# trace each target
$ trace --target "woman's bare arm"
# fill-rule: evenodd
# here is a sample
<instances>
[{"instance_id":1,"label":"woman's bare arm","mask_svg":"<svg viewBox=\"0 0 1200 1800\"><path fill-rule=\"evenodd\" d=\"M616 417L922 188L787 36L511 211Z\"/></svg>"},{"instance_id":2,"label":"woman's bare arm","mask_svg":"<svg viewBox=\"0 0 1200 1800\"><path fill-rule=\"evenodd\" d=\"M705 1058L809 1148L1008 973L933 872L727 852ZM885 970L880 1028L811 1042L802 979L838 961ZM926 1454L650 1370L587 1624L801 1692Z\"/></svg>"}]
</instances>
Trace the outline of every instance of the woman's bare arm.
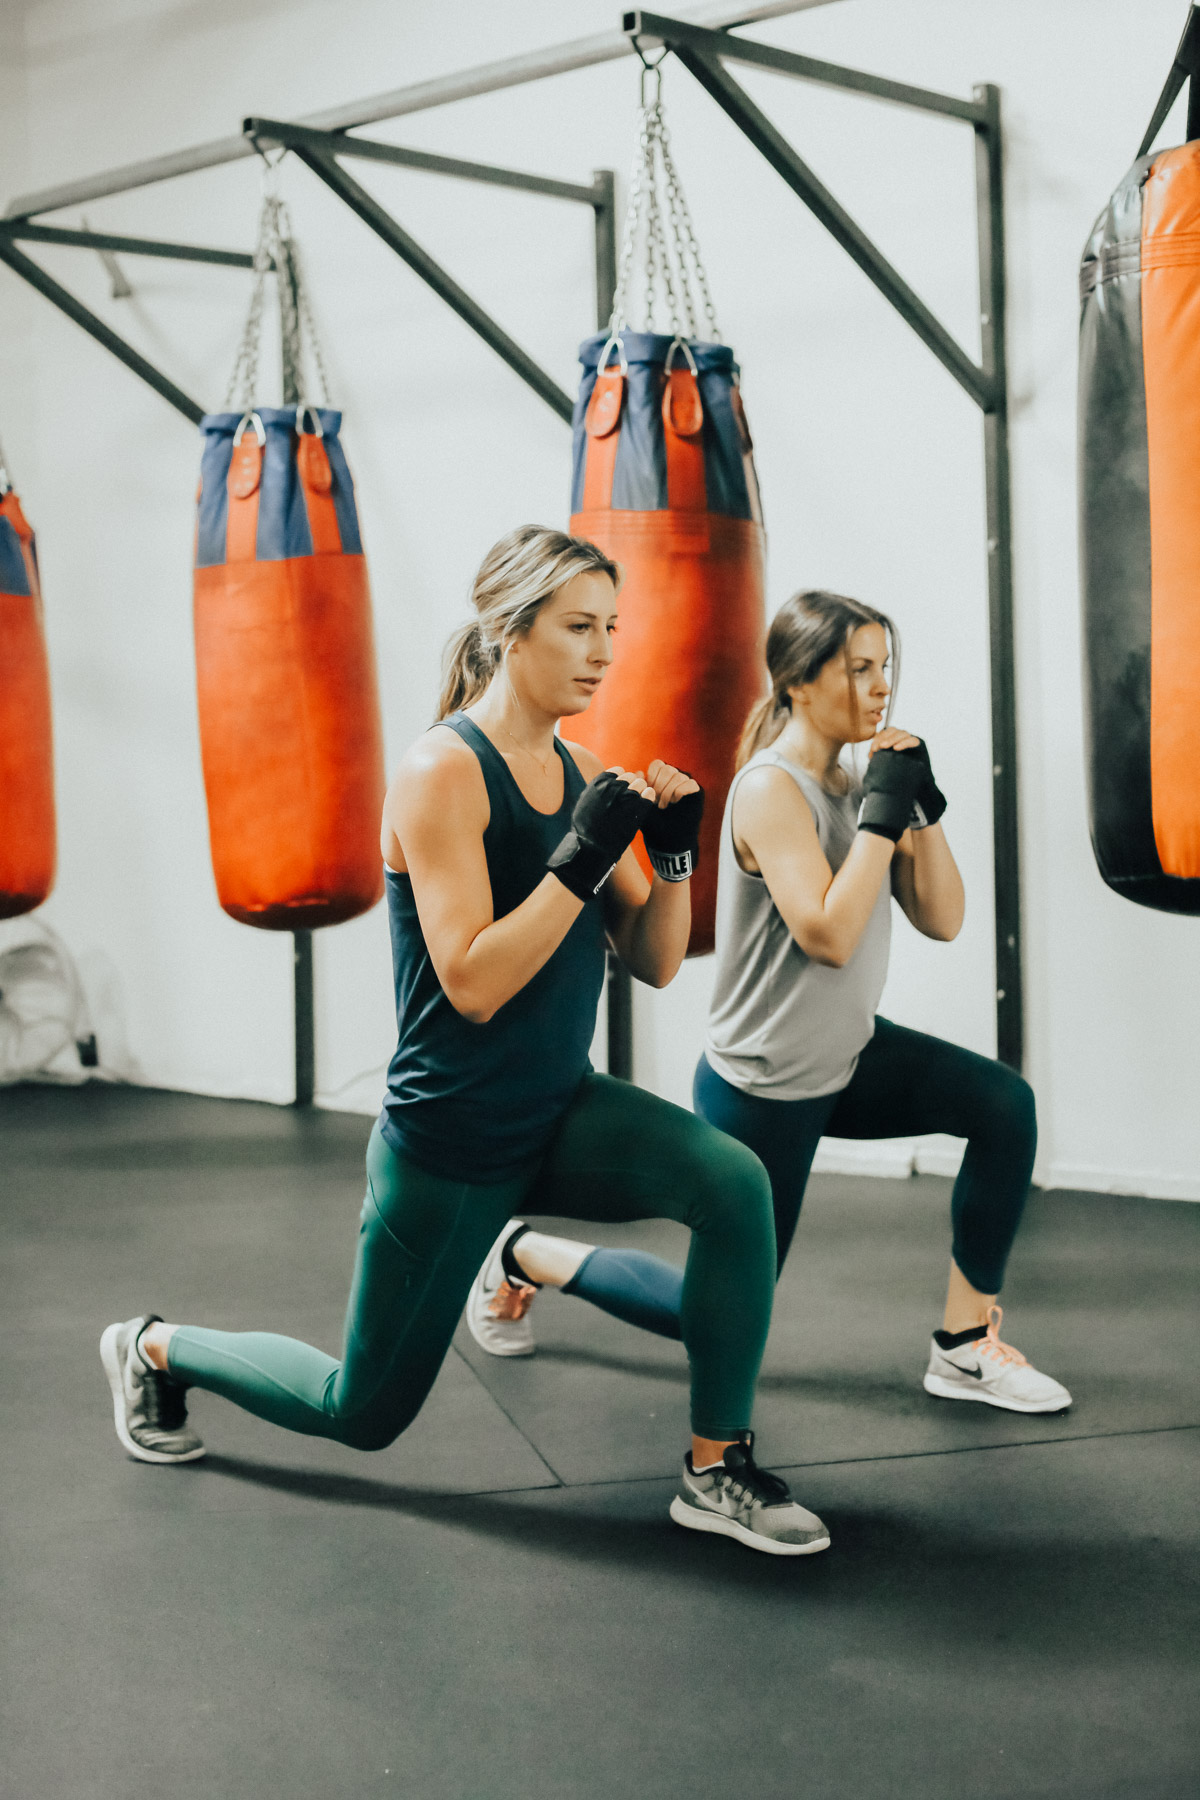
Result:
<instances>
[{"instance_id":1,"label":"woman's bare arm","mask_svg":"<svg viewBox=\"0 0 1200 1800\"><path fill-rule=\"evenodd\" d=\"M742 778L735 795L732 824L735 846L747 872L761 874L773 900L796 942L813 960L834 967L843 967L856 948L876 903L895 850L890 840L870 832L858 832L845 861L835 877L821 847L811 809L795 781L782 769L768 765L753 769Z\"/></svg>"},{"instance_id":2,"label":"woman's bare arm","mask_svg":"<svg viewBox=\"0 0 1200 1800\"><path fill-rule=\"evenodd\" d=\"M485 1023L538 973L567 935L583 904L550 872L524 902L497 922L482 840L490 815L485 781L475 755L451 733L427 733L407 754L387 793L384 807L383 850L391 866L406 869L412 881L417 911L436 974L453 1008L473 1023Z\"/></svg>"},{"instance_id":3,"label":"woman's bare arm","mask_svg":"<svg viewBox=\"0 0 1200 1800\"><path fill-rule=\"evenodd\" d=\"M936 823L918 831L906 831L898 844L891 872L893 894L916 929L931 939L948 942L958 935L965 913L965 896L962 879L940 824Z\"/></svg>"}]
</instances>

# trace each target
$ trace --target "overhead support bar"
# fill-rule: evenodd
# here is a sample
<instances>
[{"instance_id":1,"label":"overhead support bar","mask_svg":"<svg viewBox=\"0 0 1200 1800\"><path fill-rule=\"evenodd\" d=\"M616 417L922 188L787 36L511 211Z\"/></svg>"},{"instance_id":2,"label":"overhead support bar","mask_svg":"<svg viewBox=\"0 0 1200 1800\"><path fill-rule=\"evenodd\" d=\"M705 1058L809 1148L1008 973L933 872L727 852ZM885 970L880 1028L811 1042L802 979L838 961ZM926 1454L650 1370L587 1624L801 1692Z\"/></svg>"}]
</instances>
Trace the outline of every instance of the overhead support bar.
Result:
<instances>
[{"instance_id":1,"label":"overhead support bar","mask_svg":"<svg viewBox=\"0 0 1200 1800\"><path fill-rule=\"evenodd\" d=\"M250 269L254 266L253 254L87 230L72 230L17 221L11 223L0 220L0 233L11 240L36 242L181 261Z\"/></svg>"},{"instance_id":2,"label":"overhead support bar","mask_svg":"<svg viewBox=\"0 0 1200 1800\"><path fill-rule=\"evenodd\" d=\"M643 23L650 24L654 38L671 50L796 193L981 409L988 412L994 403L994 386L982 368L978 367L747 94L722 66L726 45L719 34L698 32L691 28L677 30L674 20L636 12L624 15L634 37Z\"/></svg>"},{"instance_id":3,"label":"overhead support bar","mask_svg":"<svg viewBox=\"0 0 1200 1800\"><path fill-rule=\"evenodd\" d=\"M193 423L199 423L205 411L39 266L16 248L7 234L0 231L0 261L4 262Z\"/></svg>"},{"instance_id":4,"label":"overhead support bar","mask_svg":"<svg viewBox=\"0 0 1200 1800\"><path fill-rule=\"evenodd\" d=\"M311 147L312 133L305 131L303 141L289 142L288 148L356 214L563 419L569 423L573 415L574 401L402 227L374 198L342 168L331 153Z\"/></svg>"},{"instance_id":5,"label":"overhead support bar","mask_svg":"<svg viewBox=\"0 0 1200 1800\"><path fill-rule=\"evenodd\" d=\"M1173 60L1171 71L1137 153L1137 160L1147 154L1172 108L1186 80L1191 79L1186 137L1190 141L1200 136L1200 6L1193 4Z\"/></svg>"},{"instance_id":6,"label":"overhead support bar","mask_svg":"<svg viewBox=\"0 0 1200 1800\"><path fill-rule=\"evenodd\" d=\"M340 132L410 114L631 55L634 49L626 33L613 32L578 40L382 94L371 99L305 117L300 123L317 129ZM22 218L74 206L252 156L255 148L244 136L228 137L18 197L9 204L5 217ZM722 6L705 11L704 22L715 29L747 24L806 10L830 0L777 0L776 4L740 7Z\"/></svg>"},{"instance_id":7,"label":"overhead support bar","mask_svg":"<svg viewBox=\"0 0 1200 1800\"><path fill-rule=\"evenodd\" d=\"M802 80L874 97L891 103L962 120L972 124L983 122L986 114L978 103L901 83L750 40L727 37L723 32L720 53L722 60L754 66ZM714 31L674 19L667 20L641 9L624 14L623 30L644 49L666 46L675 51L685 44L701 53L708 53Z\"/></svg>"},{"instance_id":8,"label":"overhead support bar","mask_svg":"<svg viewBox=\"0 0 1200 1800\"><path fill-rule=\"evenodd\" d=\"M595 205L594 188L522 172L353 137L343 132L333 132L256 117L245 120L244 130L259 146L296 148L302 142L324 154L371 160L547 196L588 205Z\"/></svg>"}]
</instances>

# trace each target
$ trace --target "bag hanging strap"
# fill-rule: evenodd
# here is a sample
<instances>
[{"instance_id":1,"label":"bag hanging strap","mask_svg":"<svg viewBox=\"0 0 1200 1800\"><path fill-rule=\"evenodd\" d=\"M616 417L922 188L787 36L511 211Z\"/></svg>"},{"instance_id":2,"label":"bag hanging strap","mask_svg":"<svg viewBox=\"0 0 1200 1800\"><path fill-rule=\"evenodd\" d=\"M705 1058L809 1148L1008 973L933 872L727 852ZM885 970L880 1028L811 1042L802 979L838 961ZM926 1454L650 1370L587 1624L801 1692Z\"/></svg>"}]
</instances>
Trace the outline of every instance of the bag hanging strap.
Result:
<instances>
[{"instance_id":1,"label":"bag hanging strap","mask_svg":"<svg viewBox=\"0 0 1200 1800\"><path fill-rule=\"evenodd\" d=\"M342 553L341 535L333 493L333 473L324 441L321 421L316 408L298 405L296 410L297 468L315 554ZM306 432L305 423L310 422L313 429Z\"/></svg>"},{"instance_id":2,"label":"bag hanging strap","mask_svg":"<svg viewBox=\"0 0 1200 1800\"><path fill-rule=\"evenodd\" d=\"M707 515L706 475L703 436L704 415L696 365L683 340L676 340L668 351L662 405L666 458L668 506L672 512ZM682 350L689 366L675 367L673 363L677 348Z\"/></svg>"},{"instance_id":3,"label":"bag hanging strap","mask_svg":"<svg viewBox=\"0 0 1200 1800\"><path fill-rule=\"evenodd\" d=\"M257 528L263 455L267 434L257 411L250 411L243 417L234 433L233 444L226 484L227 508L225 563L256 560Z\"/></svg>"},{"instance_id":4,"label":"bag hanging strap","mask_svg":"<svg viewBox=\"0 0 1200 1800\"><path fill-rule=\"evenodd\" d=\"M627 381L627 364L620 340L609 339L601 353L596 380L585 417L587 444L583 494L581 510L587 512L611 509L616 460L620 439L620 426ZM614 346L618 350L619 360L617 367L606 366L609 353Z\"/></svg>"}]
</instances>

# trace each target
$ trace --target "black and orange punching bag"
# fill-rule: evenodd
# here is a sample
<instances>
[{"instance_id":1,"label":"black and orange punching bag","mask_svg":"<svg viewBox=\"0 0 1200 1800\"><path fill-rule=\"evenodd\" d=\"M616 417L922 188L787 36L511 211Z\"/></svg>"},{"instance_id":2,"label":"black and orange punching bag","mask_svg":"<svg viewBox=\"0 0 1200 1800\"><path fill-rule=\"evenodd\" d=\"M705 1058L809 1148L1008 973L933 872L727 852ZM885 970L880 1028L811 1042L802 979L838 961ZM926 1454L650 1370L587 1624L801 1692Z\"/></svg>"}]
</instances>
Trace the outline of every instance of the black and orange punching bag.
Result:
<instances>
[{"instance_id":1,"label":"black and orange punching bag","mask_svg":"<svg viewBox=\"0 0 1200 1800\"><path fill-rule=\"evenodd\" d=\"M39 576L34 537L0 460L0 919L31 912L46 899L54 883L56 859L56 838L50 690Z\"/></svg>"},{"instance_id":2,"label":"black and orange punching bag","mask_svg":"<svg viewBox=\"0 0 1200 1800\"><path fill-rule=\"evenodd\" d=\"M698 868L692 880L691 956L713 949L720 828L738 742L749 711L765 689L764 532L750 438L731 348L696 336L696 317L703 311L715 338L715 318L662 117L660 76L651 70L652 96L644 88L641 126L610 336L591 337L580 349L583 374L575 411L571 532L595 542L624 567L614 660L588 710L565 723L565 734L594 750L604 762L645 770L656 757L688 771L707 794ZM623 312L640 246L645 260L650 315L660 286L674 334L626 330ZM663 186L671 204L659 204Z\"/></svg>"},{"instance_id":3,"label":"black and orange punching bag","mask_svg":"<svg viewBox=\"0 0 1200 1800\"><path fill-rule=\"evenodd\" d=\"M1091 836L1099 872L1111 889L1140 904L1175 913L1200 914L1200 712L1195 695L1200 662L1200 141L1140 159L1121 182L1094 228L1082 262L1079 391L1079 487L1087 749Z\"/></svg>"},{"instance_id":4,"label":"black and orange punching bag","mask_svg":"<svg viewBox=\"0 0 1200 1800\"><path fill-rule=\"evenodd\" d=\"M196 537L194 611L200 735L213 867L220 904L235 920L269 930L304 931L349 920L373 906L383 894L379 831L384 786L383 749L369 590L350 472L339 440L340 412L303 404L206 415ZM263 234L274 264L297 274L293 249L280 226L281 204L269 200ZM248 358L244 341L238 364L256 368L257 342Z\"/></svg>"}]
</instances>

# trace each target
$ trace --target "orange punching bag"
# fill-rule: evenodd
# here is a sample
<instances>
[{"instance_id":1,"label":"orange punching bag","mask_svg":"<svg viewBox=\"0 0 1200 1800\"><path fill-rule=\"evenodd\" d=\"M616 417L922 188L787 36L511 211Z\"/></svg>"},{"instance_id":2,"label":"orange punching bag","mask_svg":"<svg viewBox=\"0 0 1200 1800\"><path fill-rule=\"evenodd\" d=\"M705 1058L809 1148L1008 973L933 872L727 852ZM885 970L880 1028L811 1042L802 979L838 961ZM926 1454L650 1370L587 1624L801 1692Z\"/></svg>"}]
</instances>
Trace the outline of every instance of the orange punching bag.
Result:
<instances>
[{"instance_id":1,"label":"orange punching bag","mask_svg":"<svg viewBox=\"0 0 1200 1800\"><path fill-rule=\"evenodd\" d=\"M580 348L583 375L575 411L571 532L593 541L624 568L614 660L588 710L565 723L565 734L594 750L604 763L645 770L656 757L682 768L700 782L707 794L698 868L691 881L692 923L688 955L713 949L719 836L736 750L747 715L765 688L764 534L751 446L732 351L722 343L697 341L688 274L697 285L715 337L715 322L657 99L642 110L641 166L635 169L611 336L595 335ZM624 298L639 239L646 243L652 310L655 244L675 335L623 330ZM684 219L673 268L666 265L662 219L657 219L657 157L673 187L672 223ZM684 337L679 305L694 330Z\"/></svg>"},{"instance_id":2,"label":"orange punching bag","mask_svg":"<svg viewBox=\"0 0 1200 1800\"><path fill-rule=\"evenodd\" d=\"M18 497L10 486L0 457L0 919L28 913L45 901L53 885L56 861L56 838L49 675L34 535L23 514Z\"/></svg>"},{"instance_id":3,"label":"orange punching bag","mask_svg":"<svg viewBox=\"0 0 1200 1800\"><path fill-rule=\"evenodd\" d=\"M339 440L340 412L304 405L206 414L196 539L194 614L200 736L213 868L221 907L240 922L271 930L304 931L349 920L374 906L383 893L379 830L384 787L383 748L369 590L350 473ZM281 204L268 200L264 232L274 264L298 279L293 246L278 230ZM257 342L238 357L254 374Z\"/></svg>"}]
</instances>

